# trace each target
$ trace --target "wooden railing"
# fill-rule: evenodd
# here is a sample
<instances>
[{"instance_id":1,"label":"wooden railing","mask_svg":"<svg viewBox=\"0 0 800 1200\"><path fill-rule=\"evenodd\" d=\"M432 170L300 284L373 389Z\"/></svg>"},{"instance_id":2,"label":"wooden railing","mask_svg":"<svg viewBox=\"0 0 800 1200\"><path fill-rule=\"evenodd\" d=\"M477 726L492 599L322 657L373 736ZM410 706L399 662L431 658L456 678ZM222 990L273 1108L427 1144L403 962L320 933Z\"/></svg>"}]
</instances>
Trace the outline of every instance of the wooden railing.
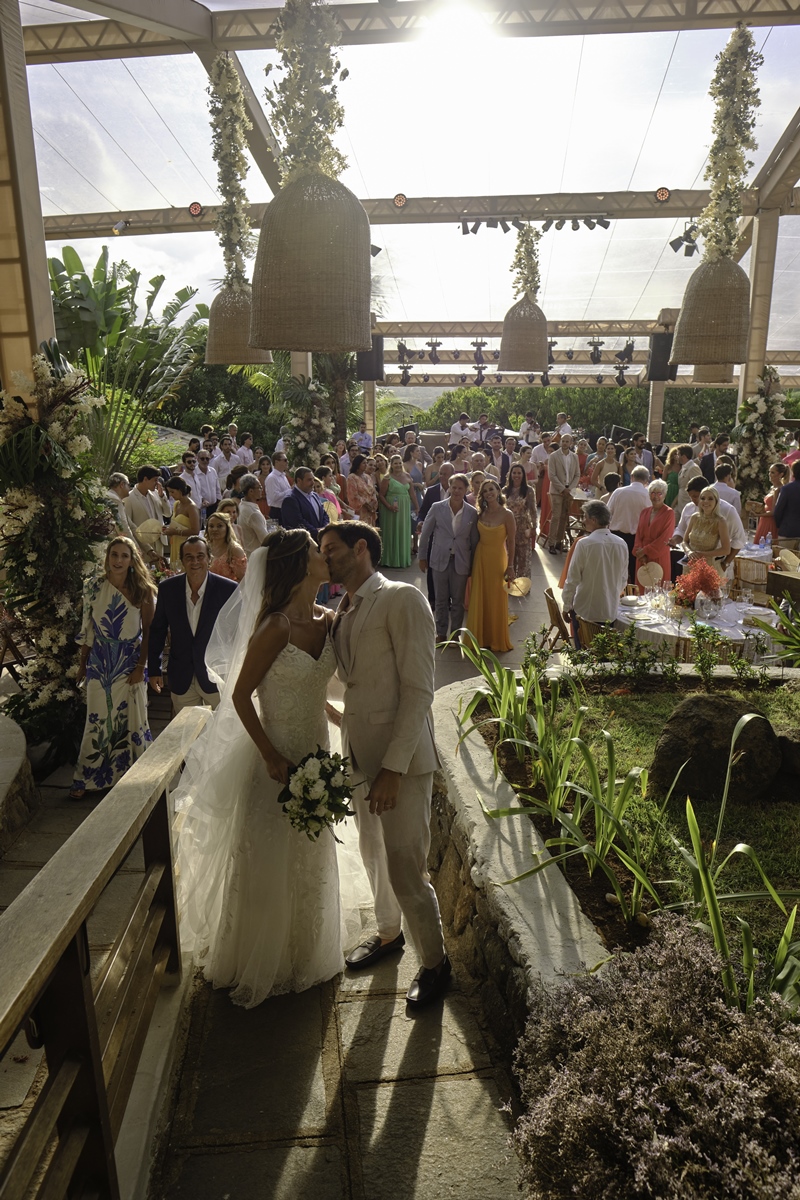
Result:
<instances>
[{"instance_id":1,"label":"wooden railing","mask_svg":"<svg viewBox=\"0 0 800 1200\"><path fill-rule=\"evenodd\" d=\"M23 1027L32 1045L44 1047L48 1077L0 1173L0 1199L81 1197L114 1200L119 1197L114 1149L159 989L180 979L180 953L174 883L168 788L208 716L208 709L183 710L0 917L0 1053ZM141 835L145 872L132 911L99 973L91 980L87 921L102 893Z\"/></svg>"}]
</instances>

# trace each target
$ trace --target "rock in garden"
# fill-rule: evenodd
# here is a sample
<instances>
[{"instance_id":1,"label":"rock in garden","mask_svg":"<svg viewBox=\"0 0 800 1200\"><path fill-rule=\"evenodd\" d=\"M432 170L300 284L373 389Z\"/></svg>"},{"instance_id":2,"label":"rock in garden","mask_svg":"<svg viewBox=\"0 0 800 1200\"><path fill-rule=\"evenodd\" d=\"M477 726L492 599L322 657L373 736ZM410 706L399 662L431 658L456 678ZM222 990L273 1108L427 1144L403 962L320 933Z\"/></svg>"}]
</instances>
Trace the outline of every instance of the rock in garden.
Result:
<instances>
[{"instance_id":1,"label":"rock in garden","mask_svg":"<svg viewBox=\"0 0 800 1200\"><path fill-rule=\"evenodd\" d=\"M746 713L759 711L756 705L716 696L693 695L681 702L669 718L658 741L650 771L649 788L656 797L665 795L682 763L689 760L683 770L677 791L679 795L720 800L723 792L733 731L739 718ZM736 750L742 752L733 769L729 797L741 801L767 793L782 766L782 754L778 739L768 719L755 719L748 723L737 741Z\"/></svg>"}]
</instances>

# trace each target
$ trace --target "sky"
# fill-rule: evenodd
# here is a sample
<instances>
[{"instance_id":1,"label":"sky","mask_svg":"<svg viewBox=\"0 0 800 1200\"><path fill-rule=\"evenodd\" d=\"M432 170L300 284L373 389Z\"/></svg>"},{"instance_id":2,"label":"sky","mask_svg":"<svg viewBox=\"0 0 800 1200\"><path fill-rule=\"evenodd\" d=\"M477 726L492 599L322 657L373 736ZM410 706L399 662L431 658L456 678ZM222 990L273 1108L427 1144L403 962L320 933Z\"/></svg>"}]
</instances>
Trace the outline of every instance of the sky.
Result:
<instances>
[{"instance_id":1,"label":"sky","mask_svg":"<svg viewBox=\"0 0 800 1200\"><path fill-rule=\"evenodd\" d=\"M416 44L341 48L340 56L351 75L339 88L346 120L337 142L350 163L341 180L360 197L463 195L701 187L714 112L707 90L727 30L527 39L495 38L465 2L447 10ZM193 55L29 67L28 72L44 214L212 204L216 201L216 173L210 150L205 72ZM674 254L667 243L683 230L684 220L613 221L610 229L548 231L540 244L542 286L539 302L549 319L655 318L662 307L678 307L689 275L699 260ZM373 241L383 249L372 265L383 281L385 318L396 320L500 320L513 302L510 268L515 237L482 226L477 235L463 236L458 224L373 227ZM187 283L199 288L198 298L210 303L223 267L213 233L122 237L72 243L86 263L94 263L103 243L141 269L144 277L166 274L165 297ZM764 49L754 175L796 110L800 26L755 30L757 46ZM782 217L769 344L772 349L800 348L800 221ZM262 97L268 52L251 51L240 56L253 87ZM251 202L269 200L270 191L253 163L246 185ZM25 23L36 23L62 8L41 0L23 7Z\"/></svg>"}]
</instances>

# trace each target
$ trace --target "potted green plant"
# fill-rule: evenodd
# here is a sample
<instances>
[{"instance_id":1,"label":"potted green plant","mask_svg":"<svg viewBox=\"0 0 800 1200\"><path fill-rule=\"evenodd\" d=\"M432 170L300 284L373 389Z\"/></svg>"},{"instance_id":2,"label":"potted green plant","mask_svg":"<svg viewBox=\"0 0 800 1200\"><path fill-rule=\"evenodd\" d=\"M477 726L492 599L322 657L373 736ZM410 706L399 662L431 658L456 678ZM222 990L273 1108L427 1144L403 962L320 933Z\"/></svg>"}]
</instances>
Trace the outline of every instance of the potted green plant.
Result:
<instances>
[{"instance_id":1,"label":"potted green plant","mask_svg":"<svg viewBox=\"0 0 800 1200\"><path fill-rule=\"evenodd\" d=\"M289 0L276 19L276 42L283 77L266 90L273 123L285 147L279 161L283 187L267 208L260 234L254 274L250 344L264 348L335 353L371 349L370 297L370 222L358 198L337 180L347 162L332 140L344 120L336 84L347 76L333 50L341 38L333 13L321 0Z\"/></svg>"},{"instance_id":2,"label":"potted green plant","mask_svg":"<svg viewBox=\"0 0 800 1200\"><path fill-rule=\"evenodd\" d=\"M736 26L724 50L717 57L717 66L709 92L715 102L714 134L704 178L710 181L710 199L698 221L698 231L704 242L703 260L688 282L674 334L671 363L694 364L696 383L726 383L732 380L732 364L745 361L749 329L750 285L747 274L733 259L742 207L741 196L752 163L746 155L757 147L754 133L756 112L760 102L755 76L764 59L756 50L751 31L741 23Z\"/></svg>"},{"instance_id":3,"label":"potted green plant","mask_svg":"<svg viewBox=\"0 0 800 1200\"><path fill-rule=\"evenodd\" d=\"M546 317L536 302L540 284L538 249L542 231L527 223L518 233L515 254L510 268L514 275L514 295L520 297L504 317L498 370L527 372L548 370L548 342Z\"/></svg>"},{"instance_id":4,"label":"potted green plant","mask_svg":"<svg viewBox=\"0 0 800 1200\"><path fill-rule=\"evenodd\" d=\"M250 347L249 332L251 309L251 289L245 267L245 259L252 256L254 248L244 183L249 167L245 153L246 130L251 126L244 104L240 79L234 63L225 52L215 58L210 71L209 104L211 122L213 156L218 168L218 185L221 198L215 228L222 249L225 271L220 290L210 308L205 363L210 364L237 365L261 365L271 363L272 357L268 350Z\"/></svg>"}]
</instances>

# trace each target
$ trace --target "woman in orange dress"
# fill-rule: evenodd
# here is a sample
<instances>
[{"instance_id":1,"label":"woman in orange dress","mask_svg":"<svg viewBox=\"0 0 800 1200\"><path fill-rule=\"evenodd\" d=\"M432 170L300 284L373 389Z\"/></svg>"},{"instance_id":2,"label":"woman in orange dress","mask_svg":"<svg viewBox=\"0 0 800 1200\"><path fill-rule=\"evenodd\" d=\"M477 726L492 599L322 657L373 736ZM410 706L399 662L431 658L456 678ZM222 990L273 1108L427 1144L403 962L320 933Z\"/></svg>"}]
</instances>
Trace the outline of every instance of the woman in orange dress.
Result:
<instances>
[{"instance_id":1,"label":"woman in orange dress","mask_svg":"<svg viewBox=\"0 0 800 1200\"><path fill-rule=\"evenodd\" d=\"M644 588L638 581L638 567L649 563L655 563L661 566L663 574L662 579L665 583L671 579L671 562L669 541L675 530L675 511L665 503L668 486L664 481L659 479L650 483L648 490L651 500L651 508L642 510L639 519L633 549L633 554L637 561L637 583L640 594L644 593Z\"/></svg>"},{"instance_id":2,"label":"woman in orange dress","mask_svg":"<svg viewBox=\"0 0 800 1200\"><path fill-rule=\"evenodd\" d=\"M505 652L514 649L508 634L508 594L505 583L515 579L515 554L516 524L513 516L505 505L505 497L494 479L485 479L481 486L478 498L478 524L479 540L473 559L469 605L465 622L473 643L496 652Z\"/></svg>"},{"instance_id":3,"label":"woman in orange dress","mask_svg":"<svg viewBox=\"0 0 800 1200\"><path fill-rule=\"evenodd\" d=\"M350 471L347 477L347 495L349 507L353 510L355 518L371 525L375 525L378 506L378 499L374 480L368 470L368 461L365 455L357 454L353 459Z\"/></svg>"},{"instance_id":4,"label":"woman in orange dress","mask_svg":"<svg viewBox=\"0 0 800 1200\"><path fill-rule=\"evenodd\" d=\"M549 475L546 461L541 466L542 489L539 516L539 540L546 540L549 533L552 509L549 493ZM548 448L548 454L555 453L561 446L555 437Z\"/></svg>"},{"instance_id":5,"label":"woman in orange dress","mask_svg":"<svg viewBox=\"0 0 800 1200\"><path fill-rule=\"evenodd\" d=\"M769 480L772 486L764 499L761 512L755 534L755 542L759 541L761 537L766 538L767 534L772 534L773 543L777 543L778 537L777 526L773 514L774 508L781 490L788 479L790 468L786 463L778 462L769 467Z\"/></svg>"}]
</instances>

